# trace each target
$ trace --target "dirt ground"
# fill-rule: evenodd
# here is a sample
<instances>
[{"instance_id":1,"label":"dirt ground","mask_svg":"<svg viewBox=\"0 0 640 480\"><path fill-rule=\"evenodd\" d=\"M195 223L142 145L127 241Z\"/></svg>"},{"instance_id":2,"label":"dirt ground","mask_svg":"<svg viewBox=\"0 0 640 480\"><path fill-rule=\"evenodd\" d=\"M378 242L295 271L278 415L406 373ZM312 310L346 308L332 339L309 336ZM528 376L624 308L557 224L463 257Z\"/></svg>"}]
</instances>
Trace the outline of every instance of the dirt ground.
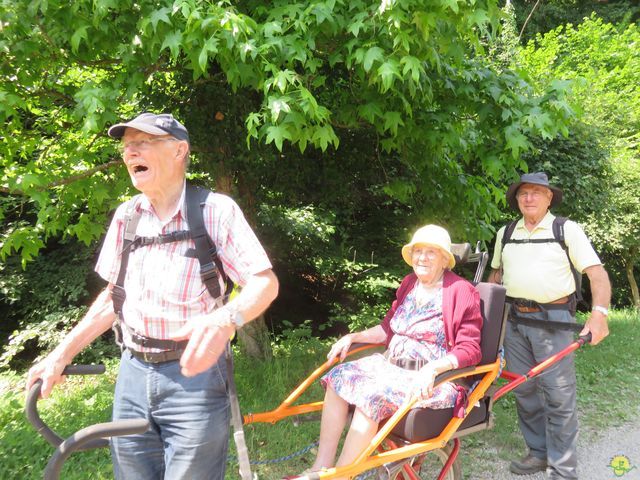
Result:
<instances>
[{"instance_id":1,"label":"dirt ground","mask_svg":"<svg viewBox=\"0 0 640 480\"><path fill-rule=\"evenodd\" d=\"M580 480L640 480L640 420L631 423L601 431L585 428L581 428L578 447L579 457L578 474ZM465 478L476 480L545 480L546 476L542 473L528 476L521 476L510 473L508 469L508 462L500 459L491 466L487 465L473 465L473 471L466 472Z\"/></svg>"}]
</instances>

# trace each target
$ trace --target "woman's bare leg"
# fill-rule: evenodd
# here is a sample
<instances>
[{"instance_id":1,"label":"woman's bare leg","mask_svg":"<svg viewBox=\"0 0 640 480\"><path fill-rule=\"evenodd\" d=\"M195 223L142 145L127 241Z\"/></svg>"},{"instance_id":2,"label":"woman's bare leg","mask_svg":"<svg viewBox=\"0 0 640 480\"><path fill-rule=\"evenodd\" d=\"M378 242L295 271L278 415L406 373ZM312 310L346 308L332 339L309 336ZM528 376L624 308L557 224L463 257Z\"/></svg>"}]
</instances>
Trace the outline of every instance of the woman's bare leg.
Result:
<instances>
[{"instance_id":1,"label":"woman's bare leg","mask_svg":"<svg viewBox=\"0 0 640 480\"><path fill-rule=\"evenodd\" d=\"M338 444L346 423L348 415L348 403L343 399L329 386L326 391L322 413L319 443L318 452L314 463L310 470L319 470L323 468L328 468L334 465Z\"/></svg>"},{"instance_id":2,"label":"woman's bare leg","mask_svg":"<svg viewBox=\"0 0 640 480\"><path fill-rule=\"evenodd\" d=\"M336 465L338 467L351 464L362 452L370 443L370 442L376 434L378 429L378 423L367 416L358 408L356 408L353 417L349 431L345 440L341 454ZM334 480L347 480L346 476L343 478L337 478Z\"/></svg>"}]
</instances>

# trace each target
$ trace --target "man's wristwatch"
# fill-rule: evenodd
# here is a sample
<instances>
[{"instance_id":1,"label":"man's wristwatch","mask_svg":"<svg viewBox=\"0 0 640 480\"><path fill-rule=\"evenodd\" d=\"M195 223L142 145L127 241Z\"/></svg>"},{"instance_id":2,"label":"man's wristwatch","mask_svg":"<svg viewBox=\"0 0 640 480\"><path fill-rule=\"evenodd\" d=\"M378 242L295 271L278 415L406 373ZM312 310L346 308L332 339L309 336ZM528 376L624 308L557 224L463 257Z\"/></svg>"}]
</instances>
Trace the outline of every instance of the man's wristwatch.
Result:
<instances>
[{"instance_id":1,"label":"man's wristwatch","mask_svg":"<svg viewBox=\"0 0 640 480\"><path fill-rule=\"evenodd\" d=\"M609 313L607 308L599 305L596 305L592 307L592 311L597 311L601 313L605 316L608 316L608 312Z\"/></svg>"},{"instance_id":2,"label":"man's wristwatch","mask_svg":"<svg viewBox=\"0 0 640 480\"><path fill-rule=\"evenodd\" d=\"M223 307L227 313L225 320L216 322L219 326L224 327L233 326L237 329L241 328L246 322L244 315L240 311L235 308L231 308Z\"/></svg>"},{"instance_id":3,"label":"man's wristwatch","mask_svg":"<svg viewBox=\"0 0 640 480\"><path fill-rule=\"evenodd\" d=\"M234 316L233 314L232 320L235 325L236 329L240 329L246 322L246 321L243 314L238 310L236 310Z\"/></svg>"}]
</instances>

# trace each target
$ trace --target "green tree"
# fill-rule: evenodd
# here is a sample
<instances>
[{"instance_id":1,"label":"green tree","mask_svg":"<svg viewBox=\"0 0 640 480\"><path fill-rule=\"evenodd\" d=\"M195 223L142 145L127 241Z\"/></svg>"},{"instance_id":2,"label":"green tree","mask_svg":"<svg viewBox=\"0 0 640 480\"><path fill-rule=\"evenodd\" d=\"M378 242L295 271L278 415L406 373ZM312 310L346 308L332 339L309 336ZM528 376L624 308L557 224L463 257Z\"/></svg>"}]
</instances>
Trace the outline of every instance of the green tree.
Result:
<instances>
[{"instance_id":1,"label":"green tree","mask_svg":"<svg viewBox=\"0 0 640 480\"><path fill-rule=\"evenodd\" d=\"M495 0L374 1L356 0L291 1L99 0L15 2L0 0L0 214L0 258L19 255L25 267L51 239L74 237L90 245L103 235L110 211L132 192L114 143L105 137L106 126L143 110L170 111L183 120L192 134L193 174L203 183L234 194L269 246L290 245L303 232L320 225L321 231L310 236L322 249L293 248L273 254L279 266L316 293L341 291L370 267L407 239L409 230L428 221L446 224L457 239L490 239L506 181L525 165L520 158L535 137L552 138L564 132L573 112L567 101L568 85L558 81L537 92L517 71L497 67L485 58L485 47L496 36L502 15Z\"/></svg>"},{"instance_id":2,"label":"green tree","mask_svg":"<svg viewBox=\"0 0 640 480\"><path fill-rule=\"evenodd\" d=\"M227 96L243 91L253 102L243 113L250 145L254 139L283 151L287 142L305 153L309 146L325 151L339 146L341 139L362 131L374 136L375 148L366 153L386 156L406 166L406 176L389 180L384 192L399 200L418 205L417 212L441 212L444 219L463 208L479 218L475 232L487 236L496 193L490 186L518 167L520 153L529 147L528 135L554 136L570 112L565 103L562 84L552 86L547 95L536 97L519 76L505 72L498 75L482 62L480 37L489 33L499 14L494 1L439 0L426 5L418 1L399 2L329 1L309 3L274 2L267 7L263 2L136 2L111 0L71 2L3 2L2 14L0 105L2 168L2 192L14 200L2 204L8 223L0 253L19 252L28 261L51 235L71 235L88 242L101 236L107 213L128 191L126 179L117 165L115 146L103 137L106 125L146 107L177 111L191 125L190 118L204 118L193 94L201 84L224 84ZM195 136L195 150L210 158L217 154L206 149L204 141L215 123L212 111ZM28 204L35 218L26 221L21 211ZM454 210L449 195L461 201Z\"/></svg>"},{"instance_id":3,"label":"green tree","mask_svg":"<svg viewBox=\"0 0 640 480\"><path fill-rule=\"evenodd\" d=\"M525 60L525 68L535 83L544 86L549 76L574 81L575 98L579 99L583 122L590 126L587 131L577 132L581 144L569 149L540 148L536 164L550 166L567 182L572 207L599 249L626 277L633 305L639 305L638 288L634 273L639 266L638 250L640 246L640 210L636 207L639 194L637 172L640 168L640 152L638 138L640 127L640 56L636 47L640 41L640 33L636 23L620 28L593 16L577 26L560 27L529 43L522 56ZM600 152L604 152L608 166L601 166L604 161Z\"/></svg>"},{"instance_id":4,"label":"green tree","mask_svg":"<svg viewBox=\"0 0 640 480\"><path fill-rule=\"evenodd\" d=\"M534 38L539 34L544 34L559 27L568 24L577 25L594 13L607 23L618 24L628 24L637 21L640 17L640 3L636 0L547 0L543 1L533 0L510 0L514 5L517 18L517 23L519 35L524 43Z\"/></svg>"}]
</instances>

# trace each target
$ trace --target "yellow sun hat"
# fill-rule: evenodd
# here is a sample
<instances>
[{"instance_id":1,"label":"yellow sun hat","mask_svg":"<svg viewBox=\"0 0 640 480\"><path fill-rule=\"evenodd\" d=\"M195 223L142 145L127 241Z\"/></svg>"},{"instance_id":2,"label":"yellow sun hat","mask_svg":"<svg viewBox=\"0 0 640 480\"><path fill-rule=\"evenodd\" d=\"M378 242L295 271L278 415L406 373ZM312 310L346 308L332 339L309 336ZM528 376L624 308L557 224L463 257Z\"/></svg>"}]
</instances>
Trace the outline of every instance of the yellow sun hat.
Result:
<instances>
[{"instance_id":1,"label":"yellow sun hat","mask_svg":"<svg viewBox=\"0 0 640 480\"><path fill-rule=\"evenodd\" d=\"M403 258L408 265L413 266L412 261L412 250L414 246L419 245L433 246L443 251L449 258L448 268L451 269L455 266L456 261L451 249L451 239L447 230L442 227L435 225L427 225L418 229L414 234L411 242L402 247L402 254Z\"/></svg>"}]
</instances>

